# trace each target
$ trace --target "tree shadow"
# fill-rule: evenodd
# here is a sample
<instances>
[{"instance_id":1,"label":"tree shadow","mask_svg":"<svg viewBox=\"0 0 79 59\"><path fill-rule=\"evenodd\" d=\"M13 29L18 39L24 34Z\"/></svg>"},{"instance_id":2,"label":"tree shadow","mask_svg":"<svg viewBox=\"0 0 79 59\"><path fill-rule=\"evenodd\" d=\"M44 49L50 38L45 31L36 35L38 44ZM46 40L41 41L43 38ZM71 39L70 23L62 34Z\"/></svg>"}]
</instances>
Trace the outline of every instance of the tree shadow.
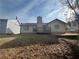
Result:
<instances>
[{"instance_id":1,"label":"tree shadow","mask_svg":"<svg viewBox=\"0 0 79 59\"><path fill-rule=\"evenodd\" d=\"M46 35L42 36L44 35L39 35L35 36L29 35L29 38L28 35L23 36L19 35L21 36L17 37L13 40L4 44L0 46L0 49L15 48L18 47L28 46L36 44L45 45L58 44L59 42L57 37L52 35L48 35L44 36ZM26 36L26 37L25 38L25 36Z\"/></svg>"}]
</instances>

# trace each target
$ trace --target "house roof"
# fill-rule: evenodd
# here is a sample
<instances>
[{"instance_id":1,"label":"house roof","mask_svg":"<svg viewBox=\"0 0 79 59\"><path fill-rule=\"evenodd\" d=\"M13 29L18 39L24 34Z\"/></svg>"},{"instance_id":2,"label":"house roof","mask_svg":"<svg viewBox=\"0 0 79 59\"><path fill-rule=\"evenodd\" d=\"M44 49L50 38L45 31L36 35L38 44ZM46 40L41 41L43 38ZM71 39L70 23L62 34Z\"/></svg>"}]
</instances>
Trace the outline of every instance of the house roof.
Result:
<instances>
[{"instance_id":1,"label":"house roof","mask_svg":"<svg viewBox=\"0 0 79 59\"><path fill-rule=\"evenodd\" d=\"M36 26L38 24L34 23L21 23L21 25L26 26Z\"/></svg>"},{"instance_id":2,"label":"house roof","mask_svg":"<svg viewBox=\"0 0 79 59\"><path fill-rule=\"evenodd\" d=\"M27 26L36 26L38 24L36 23L21 23L21 25L25 26L29 25ZM43 25L46 25L48 23L43 23Z\"/></svg>"},{"instance_id":3,"label":"house roof","mask_svg":"<svg viewBox=\"0 0 79 59\"><path fill-rule=\"evenodd\" d=\"M36 23L21 23L21 26L36 26L38 24ZM66 24L66 23L58 19L54 19L56 20L52 20L51 22L47 23L43 23L43 26L45 26L55 21L59 21L61 23Z\"/></svg>"},{"instance_id":4,"label":"house roof","mask_svg":"<svg viewBox=\"0 0 79 59\"><path fill-rule=\"evenodd\" d=\"M67 24L65 22L58 19L54 19L56 20L53 20L50 22L45 25L47 25L55 21L58 21L64 24Z\"/></svg>"}]
</instances>

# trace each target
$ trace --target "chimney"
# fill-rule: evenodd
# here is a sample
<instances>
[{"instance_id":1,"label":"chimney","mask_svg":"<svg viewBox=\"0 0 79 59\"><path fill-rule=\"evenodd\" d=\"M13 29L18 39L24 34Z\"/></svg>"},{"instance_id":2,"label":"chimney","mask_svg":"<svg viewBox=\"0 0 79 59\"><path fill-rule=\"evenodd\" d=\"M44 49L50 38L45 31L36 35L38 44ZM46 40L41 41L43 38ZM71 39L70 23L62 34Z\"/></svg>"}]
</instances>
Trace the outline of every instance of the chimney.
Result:
<instances>
[{"instance_id":1,"label":"chimney","mask_svg":"<svg viewBox=\"0 0 79 59\"><path fill-rule=\"evenodd\" d=\"M43 17L39 16L37 18L37 31L38 33L42 33L43 31L43 27L42 18Z\"/></svg>"},{"instance_id":2,"label":"chimney","mask_svg":"<svg viewBox=\"0 0 79 59\"><path fill-rule=\"evenodd\" d=\"M42 24L42 17L40 16L37 17L37 22L38 24Z\"/></svg>"}]
</instances>

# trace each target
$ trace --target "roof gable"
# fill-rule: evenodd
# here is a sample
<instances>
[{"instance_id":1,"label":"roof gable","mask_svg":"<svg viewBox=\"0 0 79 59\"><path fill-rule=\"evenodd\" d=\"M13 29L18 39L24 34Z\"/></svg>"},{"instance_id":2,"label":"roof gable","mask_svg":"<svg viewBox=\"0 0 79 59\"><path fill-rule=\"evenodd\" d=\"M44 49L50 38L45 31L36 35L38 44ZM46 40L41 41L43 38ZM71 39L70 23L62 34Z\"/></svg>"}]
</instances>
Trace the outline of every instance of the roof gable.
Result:
<instances>
[{"instance_id":1,"label":"roof gable","mask_svg":"<svg viewBox=\"0 0 79 59\"><path fill-rule=\"evenodd\" d=\"M67 24L66 23L58 19L54 19L56 20L52 20L51 22L47 23L47 25L53 22L57 22L57 21L63 24Z\"/></svg>"}]
</instances>

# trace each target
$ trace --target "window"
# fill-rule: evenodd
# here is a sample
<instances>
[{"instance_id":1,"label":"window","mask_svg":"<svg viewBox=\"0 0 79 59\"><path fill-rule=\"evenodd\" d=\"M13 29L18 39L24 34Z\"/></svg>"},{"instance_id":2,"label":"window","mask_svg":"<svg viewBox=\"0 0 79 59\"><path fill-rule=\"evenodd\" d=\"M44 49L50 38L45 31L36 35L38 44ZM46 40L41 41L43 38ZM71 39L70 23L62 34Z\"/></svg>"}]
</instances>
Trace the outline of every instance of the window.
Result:
<instances>
[{"instance_id":1,"label":"window","mask_svg":"<svg viewBox=\"0 0 79 59\"><path fill-rule=\"evenodd\" d=\"M25 30L29 30L29 26L27 24L27 29Z\"/></svg>"},{"instance_id":2,"label":"window","mask_svg":"<svg viewBox=\"0 0 79 59\"><path fill-rule=\"evenodd\" d=\"M25 26L23 27L25 31L28 30L29 30L29 26Z\"/></svg>"},{"instance_id":3,"label":"window","mask_svg":"<svg viewBox=\"0 0 79 59\"><path fill-rule=\"evenodd\" d=\"M55 26L55 29L59 29L59 25L57 23Z\"/></svg>"}]
</instances>

